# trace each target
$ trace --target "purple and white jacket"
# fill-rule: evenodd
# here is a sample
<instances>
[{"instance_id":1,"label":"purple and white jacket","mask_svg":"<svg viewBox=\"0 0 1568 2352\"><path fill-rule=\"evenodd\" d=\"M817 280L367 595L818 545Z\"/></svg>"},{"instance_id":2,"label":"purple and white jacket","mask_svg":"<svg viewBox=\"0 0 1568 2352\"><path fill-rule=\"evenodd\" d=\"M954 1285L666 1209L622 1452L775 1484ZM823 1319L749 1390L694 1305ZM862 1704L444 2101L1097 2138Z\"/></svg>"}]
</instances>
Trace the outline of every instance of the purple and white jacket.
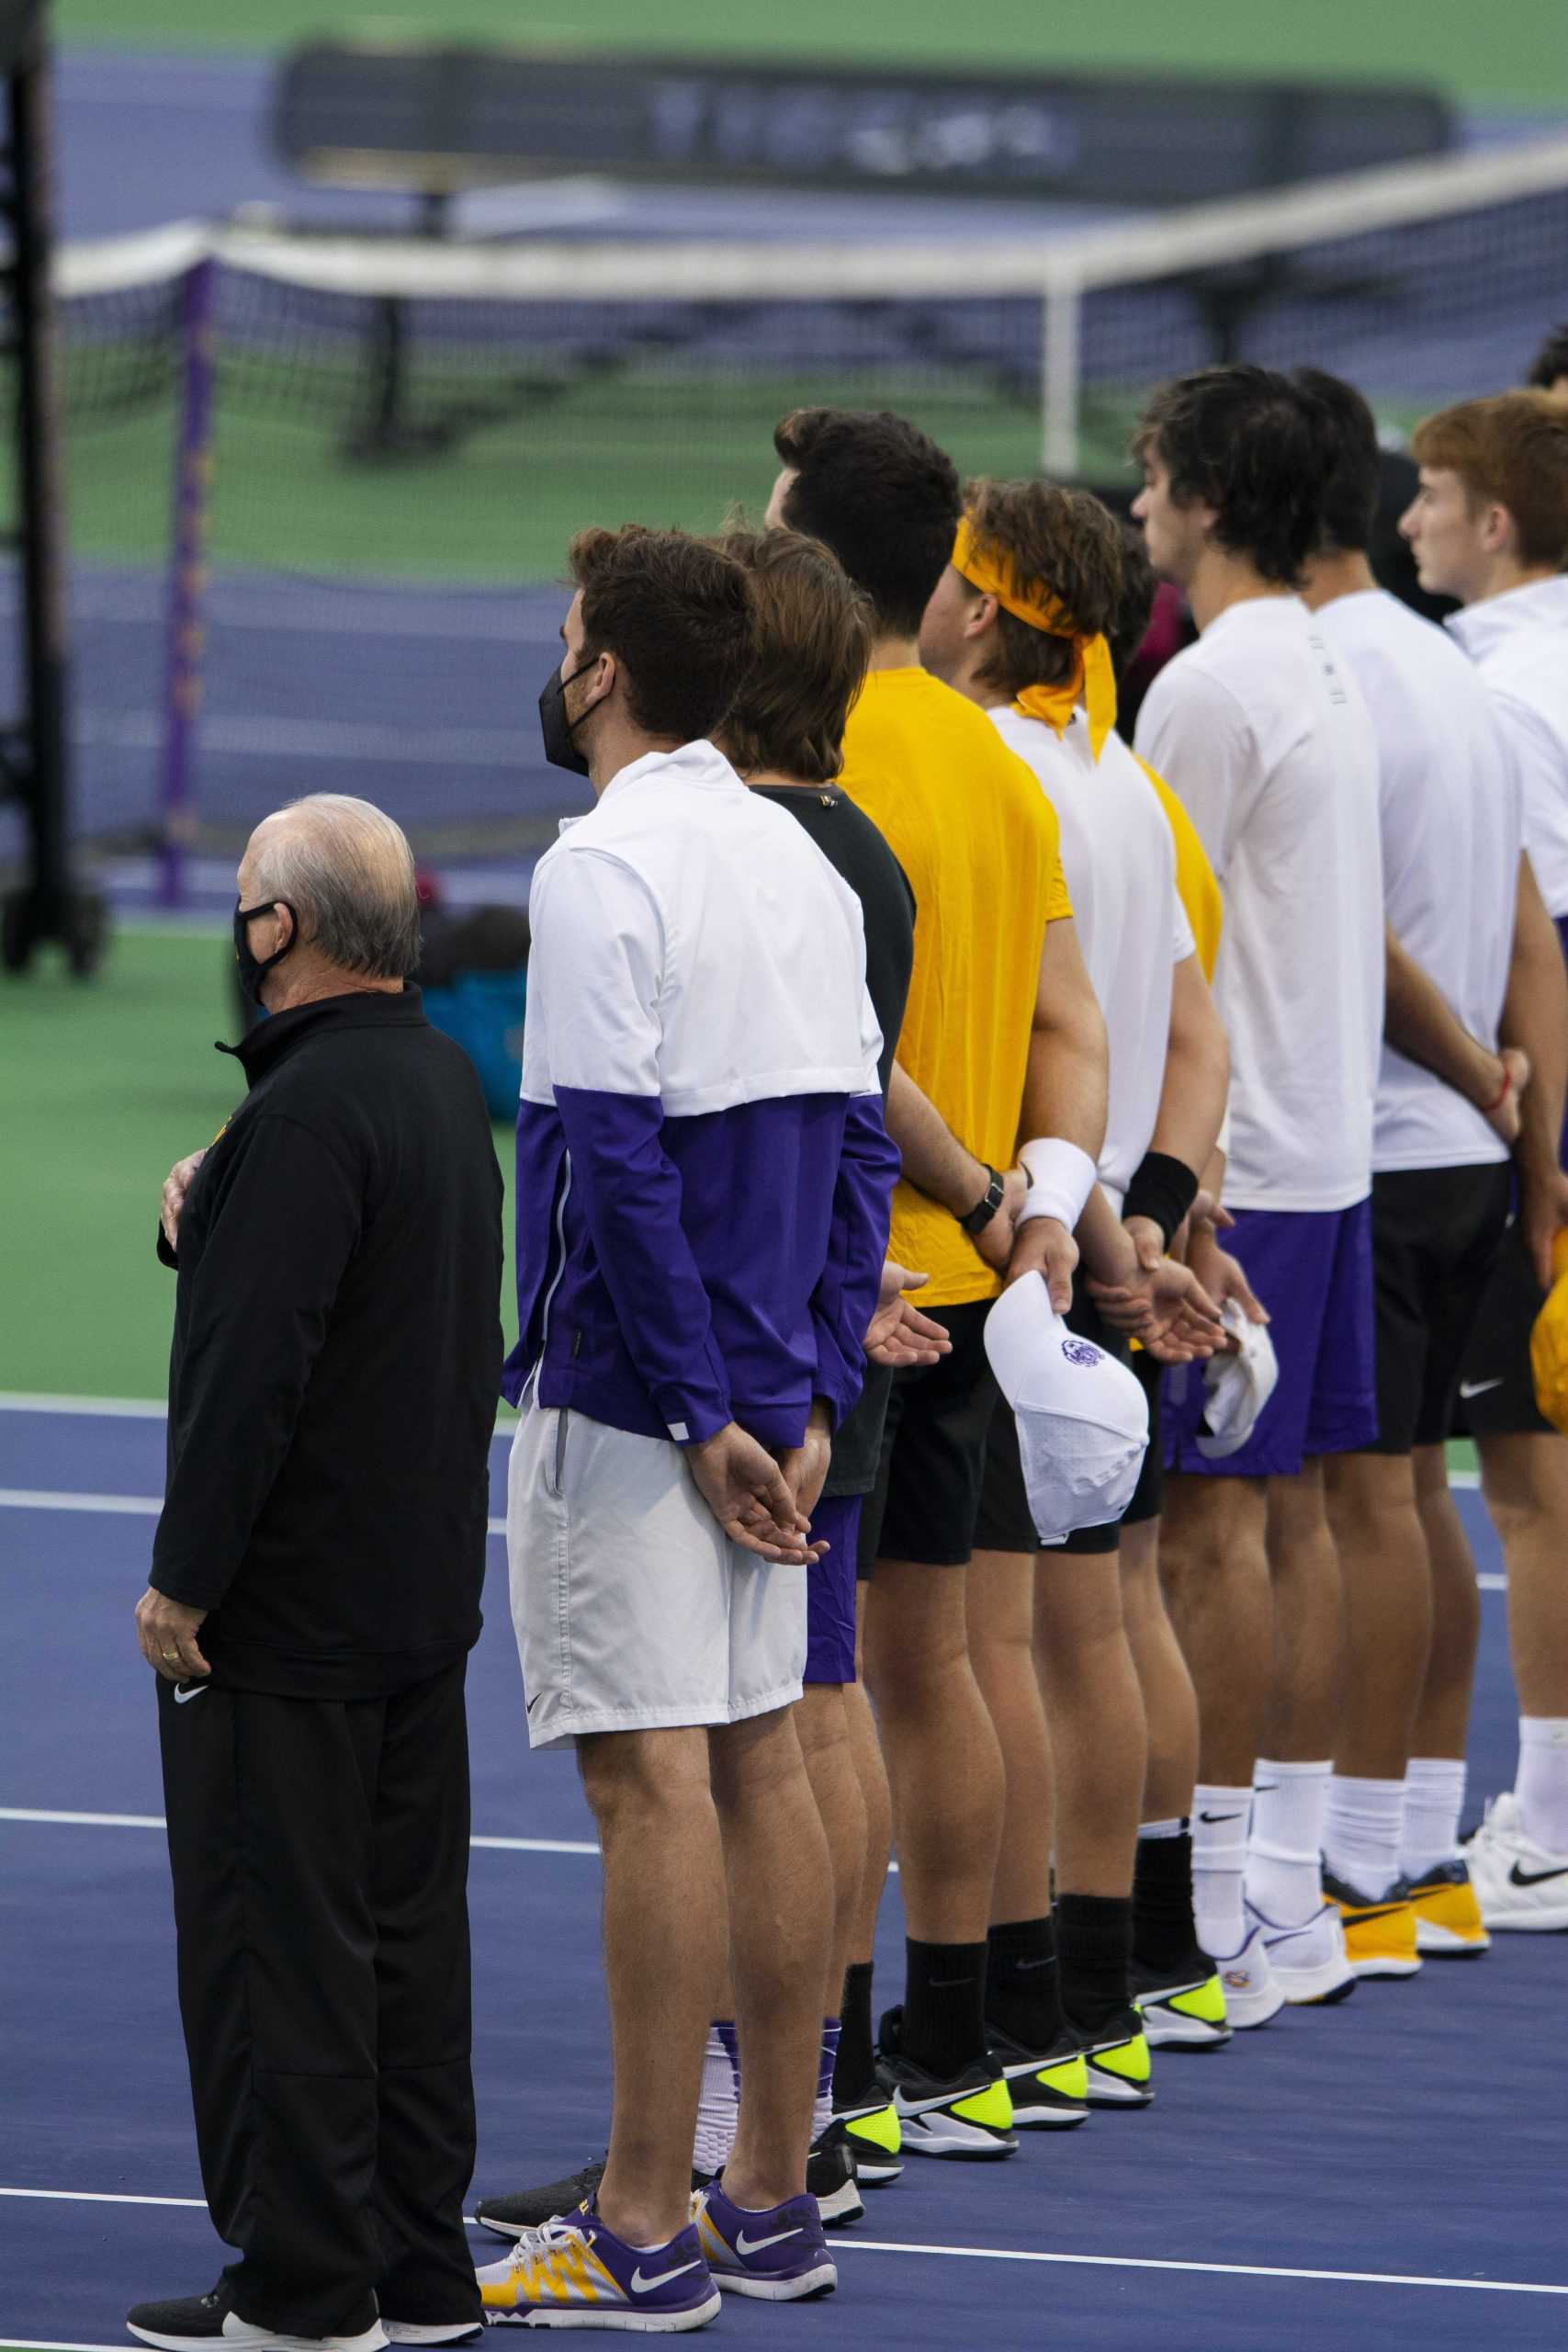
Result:
<instances>
[{"instance_id":1,"label":"purple and white jacket","mask_svg":"<svg viewBox=\"0 0 1568 2352\"><path fill-rule=\"evenodd\" d=\"M884 1130L877 1069L880 1036L866 989L860 903L790 815L751 794L707 741L636 761L615 778L591 814L569 822L536 870L529 906L533 932L517 1143L518 1338L502 1385L517 1403L533 1375L536 1400L642 1435L700 1442L733 1419L770 1446L799 1443L814 1395L827 1398L839 1422L861 1392L864 1333L875 1306L899 1158Z\"/></svg>"}]
</instances>

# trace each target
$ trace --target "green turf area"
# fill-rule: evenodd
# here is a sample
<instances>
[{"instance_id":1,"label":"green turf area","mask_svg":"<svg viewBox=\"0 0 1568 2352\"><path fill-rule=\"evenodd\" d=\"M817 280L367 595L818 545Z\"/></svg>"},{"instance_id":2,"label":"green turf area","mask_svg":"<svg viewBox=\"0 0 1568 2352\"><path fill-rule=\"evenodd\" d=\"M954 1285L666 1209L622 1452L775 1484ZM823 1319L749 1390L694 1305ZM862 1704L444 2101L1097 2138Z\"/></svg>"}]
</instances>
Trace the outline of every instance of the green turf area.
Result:
<instances>
[{"instance_id":1,"label":"green turf area","mask_svg":"<svg viewBox=\"0 0 1568 2352\"><path fill-rule=\"evenodd\" d=\"M153 1254L159 1188L173 1160L210 1140L244 1089L239 1065L213 1052L213 1039L234 1035L224 941L218 933L123 931L98 983L74 983L52 957L42 958L26 979L0 979L0 1192L6 1203L0 1326L0 1390L157 1397L164 1395L174 1280ZM503 1167L510 1166L510 1134L497 1133ZM512 1323L512 1283L508 1277L503 1311Z\"/></svg>"},{"instance_id":2,"label":"green turf area","mask_svg":"<svg viewBox=\"0 0 1568 2352\"><path fill-rule=\"evenodd\" d=\"M233 1035L225 945L220 933L127 929L119 934L99 981L74 983L48 957L25 980L0 980L0 1015L6 1047L0 1069L0 1193L8 1204L0 1284L0 1390L160 1398L165 1394L173 1280L153 1251L159 1187L172 1162L215 1135L243 1089L238 1066L212 1051L212 1039ZM514 1296L510 1267L513 1219L509 1204L504 1219L508 1261L502 1307L509 1346L515 1331ZM512 1131L496 1127L497 1152L510 1186ZM1452 1467L1473 1471L1473 1448L1451 1447Z\"/></svg>"},{"instance_id":3,"label":"green turf area","mask_svg":"<svg viewBox=\"0 0 1568 2352\"><path fill-rule=\"evenodd\" d=\"M981 66L1091 67L1196 73L1427 79L1461 96L1549 107L1568 103L1568 11L1560 0L1518 0L1483 16L1458 0L1318 0L1312 9L1257 6L1257 0L1204 0L1201 6L1175 7L1146 0L1096 9L1042 5L1042 0L999 0L959 18L946 0L901 0L898 6L844 8L838 0L798 0L785 12L754 0L716 12L709 0L671 0L655 15L637 0L601 0L589 16L508 0L372 0L359 6L323 0L253 0L253 6L213 6L213 0L62 0L55 17L62 40L268 51L313 35L348 30L420 38L472 36L516 45L545 41L566 45L939 62Z\"/></svg>"},{"instance_id":4,"label":"green turf area","mask_svg":"<svg viewBox=\"0 0 1568 2352\"><path fill-rule=\"evenodd\" d=\"M864 374L728 379L665 374L651 381L591 379L563 395L533 401L520 393L495 420L457 435L446 447L371 464L344 453L349 409L329 423L306 401L282 415L249 397L218 408L209 552L216 562L319 572L477 582L558 576L572 533L590 520L716 528L736 500L761 514L776 469L771 436L778 417L807 401L899 407L952 450L963 471L1029 472L1039 463L1040 420L1022 401ZM161 561L169 543L174 424L171 407L114 422L73 424L68 435L71 533L77 554L117 561ZM421 413L450 413L432 396Z\"/></svg>"}]
</instances>

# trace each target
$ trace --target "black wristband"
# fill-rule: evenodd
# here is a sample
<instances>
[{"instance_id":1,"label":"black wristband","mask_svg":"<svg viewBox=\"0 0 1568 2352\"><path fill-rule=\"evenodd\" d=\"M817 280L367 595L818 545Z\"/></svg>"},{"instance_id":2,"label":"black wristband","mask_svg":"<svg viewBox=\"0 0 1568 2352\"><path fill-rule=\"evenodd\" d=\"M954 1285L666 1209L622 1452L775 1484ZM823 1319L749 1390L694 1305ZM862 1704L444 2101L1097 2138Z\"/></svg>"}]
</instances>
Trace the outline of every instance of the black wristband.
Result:
<instances>
[{"instance_id":1,"label":"black wristband","mask_svg":"<svg viewBox=\"0 0 1568 2352\"><path fill-rule=\"evenodd\" d=\"M987 1163L981 1162L987 1170L988 1184L986 1193L973 1209L958 1220L963 1230L972 1237L977 1236L990 1221L1001 1204L1004 1195L1003 1178Z\"/></svg>"},{"instance_id":2,"label":"black wristband","mask_svg":"<svg viewBox=\"0 0 1568 2352\"><path fill-rule=\"evenodd\" d=\"M1123 1220L1141 1216L1159 1225L1164 1247L1168 1249L1192 1205L1199 1189L1199 1179L1184 1162L1173 1156L1151 1151L1146 1153L1128 1185L1122 1209Z\"/></svg>"}]
</instances>

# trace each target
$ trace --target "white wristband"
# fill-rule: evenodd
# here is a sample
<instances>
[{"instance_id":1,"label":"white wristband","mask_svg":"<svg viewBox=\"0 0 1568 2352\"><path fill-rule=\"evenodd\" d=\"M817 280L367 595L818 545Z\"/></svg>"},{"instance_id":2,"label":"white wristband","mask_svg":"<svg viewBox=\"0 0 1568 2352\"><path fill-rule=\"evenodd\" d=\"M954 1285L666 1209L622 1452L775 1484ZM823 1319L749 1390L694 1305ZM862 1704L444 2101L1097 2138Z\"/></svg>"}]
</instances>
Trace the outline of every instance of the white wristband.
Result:
<instances>
[{"instance_id":1,"label":"white wristband","mask_svg":"<svg viewBox=\"0 0 1568 2352\"><path fill-rule=\"evenodd\" d=\"M1057 1218L1071 1232L1079 1221L1097 1176L1096 1163L1079 1148L1061 1138L1037 1138L1026 1144L1020 1152L1020 1162L1030 1178L1030 1185L1015 1222L1020 1226L1043 1216Z\"/></svg>"}]
</instances>

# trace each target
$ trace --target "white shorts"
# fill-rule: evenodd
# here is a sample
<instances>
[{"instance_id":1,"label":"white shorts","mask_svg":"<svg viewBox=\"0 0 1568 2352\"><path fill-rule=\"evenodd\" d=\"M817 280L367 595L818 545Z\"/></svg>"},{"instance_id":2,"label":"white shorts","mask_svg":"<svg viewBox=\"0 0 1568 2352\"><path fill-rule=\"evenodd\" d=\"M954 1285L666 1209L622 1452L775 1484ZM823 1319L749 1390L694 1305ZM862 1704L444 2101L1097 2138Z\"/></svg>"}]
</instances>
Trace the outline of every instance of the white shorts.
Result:
<instances>
[{"instance_id":1,"label":"white shorts","mask_svg":"<svg viewBox=\"0 0 1568 2352\"><path fill-rule=\"evenodd\" d=\"M533 1406L525 1411L516 1430L509 1464L507 1529L513 1615L522 1665L531 1747L560 1747L584 1735L639 1729L727 1724L799 1700L807 1645L807 1572L804 1566L768 1563L729 1543L700 1497L675 1442L624 1432L568 1410Z\"/></svg>"}]
</instances>

